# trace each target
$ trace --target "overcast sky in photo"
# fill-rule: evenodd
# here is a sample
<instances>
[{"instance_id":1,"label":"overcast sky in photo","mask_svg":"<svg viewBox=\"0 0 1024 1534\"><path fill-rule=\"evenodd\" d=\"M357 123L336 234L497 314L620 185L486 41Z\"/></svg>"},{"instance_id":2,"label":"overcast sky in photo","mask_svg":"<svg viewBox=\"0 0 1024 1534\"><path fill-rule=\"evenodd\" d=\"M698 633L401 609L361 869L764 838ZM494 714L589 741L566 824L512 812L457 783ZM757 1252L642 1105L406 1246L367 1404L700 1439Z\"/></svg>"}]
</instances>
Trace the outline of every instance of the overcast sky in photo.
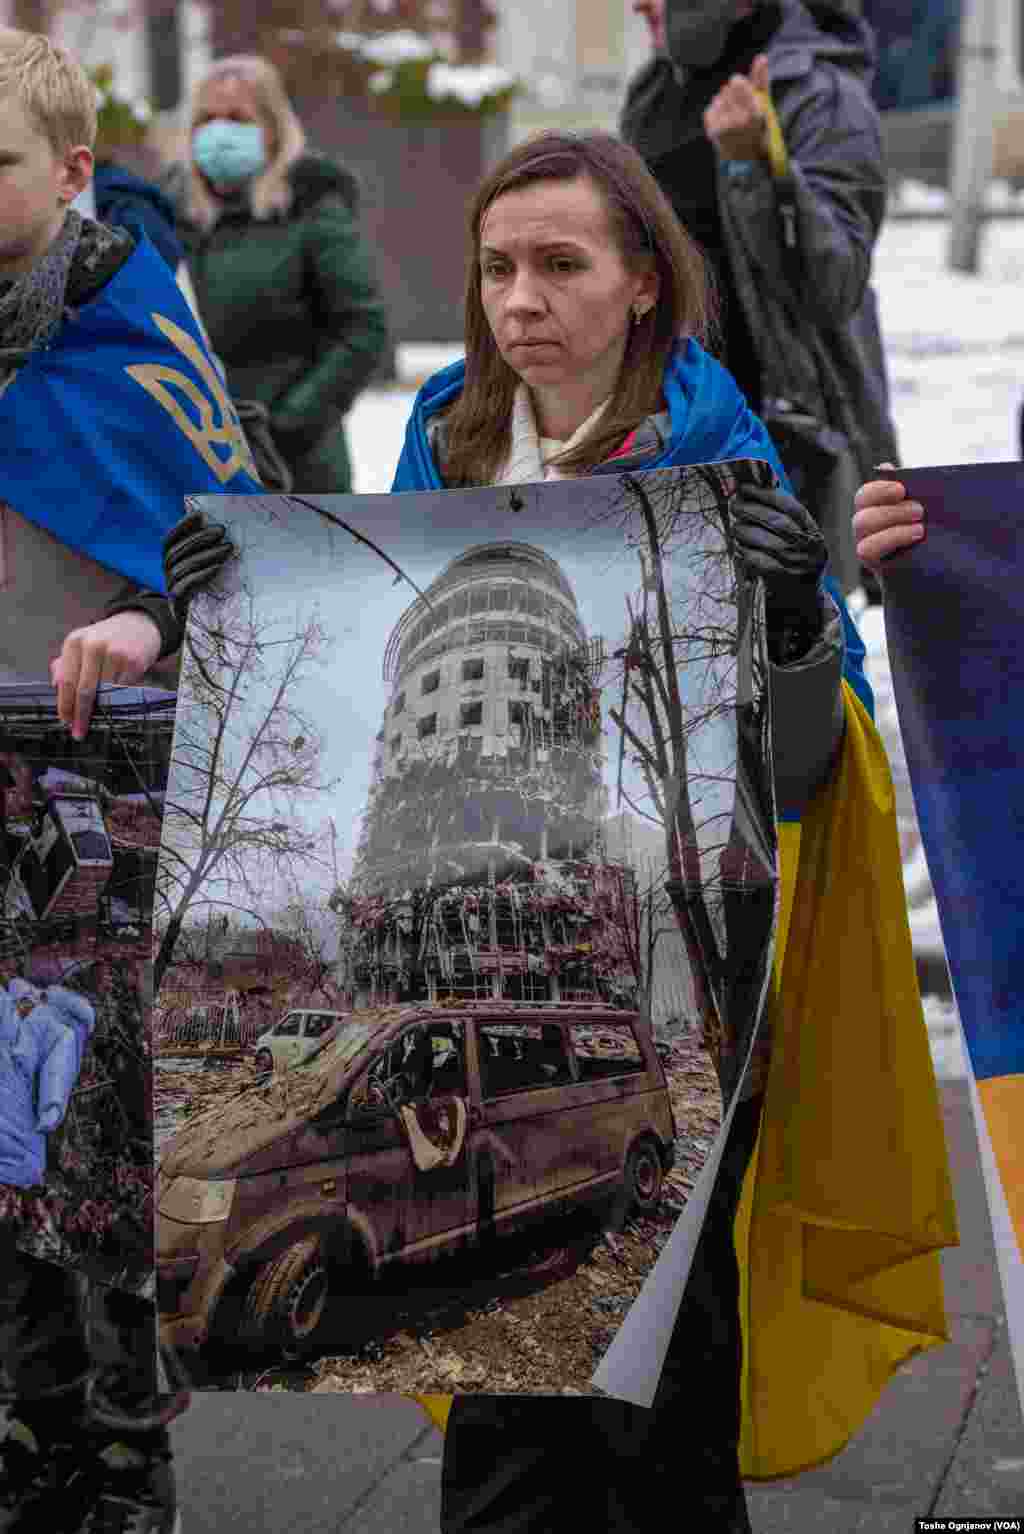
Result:
<instances>
[{"instance_id":1,"label":"overcast sky in photo","mask_svg":"<svg viewBox=\"0 0 1024 1534\"><path fill-rule=\"evenodd\" d=\"M292 704L316 721L324 735L322 776L341 780L333 793L311 803L301 818L320 827L335 817L340 878L350 873L380 729L391 690L381 674L389 634L417 595L377 554L306 507L282 496L207 497L203 510L228 525L243 554L241 568L247 588L256 593L260 623L271 622L278 637L291 636L316 614L331 635L326 656L292 692ZM574 591L580 616L589 636L602 635L608 654L621 646L626 631L626 595L636 593L641 577L636 553L626 547L620 523L607 515L618 492L618 477L518 486L518 510L511 509L509 488L392 495L309 497L379 545L422 591L452 559L473 545L506 539L532 544L556 559ZM605 744L605 780L611 790L609 812L616 812L615 788L618 766L618 733L606 711L619 703L620 667L607 663L602 710ZM701 756L709 769L735 755L731 728L726 726L712 743L708 729ZM266 690L260 687L249 698L252 719L264 715ZM723 811L731 807L731 786L717 794ZM641 794L635 772L626 777ZM326 875L321 881L325 894L331 881Z\"/></svg>"}]
</instances>

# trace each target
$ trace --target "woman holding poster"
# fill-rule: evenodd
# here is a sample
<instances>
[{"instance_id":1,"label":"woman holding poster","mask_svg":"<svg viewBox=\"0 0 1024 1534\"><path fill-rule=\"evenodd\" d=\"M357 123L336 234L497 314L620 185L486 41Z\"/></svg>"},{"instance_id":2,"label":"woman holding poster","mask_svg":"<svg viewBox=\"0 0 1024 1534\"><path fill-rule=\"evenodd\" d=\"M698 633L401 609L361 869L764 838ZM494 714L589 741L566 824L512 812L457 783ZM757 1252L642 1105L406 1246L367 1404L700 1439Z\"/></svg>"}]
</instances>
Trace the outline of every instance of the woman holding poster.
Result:
<instances>
[{"instance_id":1,"label":"woman holding poster","mask_svg":"<svg viewBox=\"0 0 1024 1534\"><path fill-rule=\"evenodd\" d=\"M469 1395L420 1399L446 1430L442 1530L545 1531L578 1523L623 1534L661 1528L669 1486L686 1523L723 1530L750 1530L741 1477L781 1477L835 1454L873 1407L882 1382L913 1349L946 1340L937 1250L956 1241L941 1124L910 947L887 762L871 720L862 644L827 569L825 545L812 516L792 495L770 438L729 375L701 345L711 325L704 262L637 154L610 136L548 134L514 148L481 185L470 207L465 359L428 379L415 402L392 490L421 492L752 459L768 462L781 488L741 487L729 513L736 560L764 586L781 885L775 980L750 1066L723 1053L715 1062L732 1124L651 1410L626 1400ZM228 553L220 529L186 521L168 554L168 591L183 595ZM871 1132L863 1124L863 1101L872 1101Z\"/></svg>"},{"instance_id":2,"label":"woman holding poster","mask_svg":"<svg viewBox=\"0 0 1024 1534\"><path fill-rule=\"evenodd\" d=\"M470 213L471 260L466 292L466 360L429 379L416 400L393 490L526 482L569 474L608 473L745 457L765 458L787 484L764 425L750 412L732 379L701 347L709 319L704 264L637 155L610 137L549 135L519 146L491 173L476 195ZM687 1512L720 1529L749 1530L740 1476L762 1469L742 1438L752 1406L743 1389L744 1330L740 1320L741 1282L732 1227L764 1112L768 1062L762 1054L741 1084L737 1112L651 1413L621 1401L457 1397L448 1420L443 1481L443 1530L545 1530L578 1520L624 1533L660 1525L670 1476ZM854 709L859 731L872 732L861 642L826 570L824 546L811 515L784 489L743 491L733 519L739 555L765 585L780 820L796 821L836 772ZM601 1473L572 1474L561 1447L569 1436L576 1465L602 1466ZM942 1310L937 1272L930 1272L929 1308ZM918 1055L927 1050L918 1007ZM955 1240L950 1217L942 1234Z\"/></svg>"}]
</instances>

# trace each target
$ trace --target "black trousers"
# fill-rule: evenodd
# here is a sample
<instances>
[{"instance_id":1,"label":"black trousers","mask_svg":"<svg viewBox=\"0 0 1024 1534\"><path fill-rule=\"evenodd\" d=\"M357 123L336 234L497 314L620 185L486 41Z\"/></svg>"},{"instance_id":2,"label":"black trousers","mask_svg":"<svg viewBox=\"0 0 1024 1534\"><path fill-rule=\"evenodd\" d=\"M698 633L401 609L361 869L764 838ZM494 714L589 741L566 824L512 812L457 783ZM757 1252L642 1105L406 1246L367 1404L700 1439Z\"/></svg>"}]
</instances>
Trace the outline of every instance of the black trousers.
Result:
<instances>
[{"instance_id":1,"label":"black trousers","mask_svg":"<svg viewBox=\"0 0 1024 1534\"><path fill-rule=\"evenodd\" d=\"M742 1337L739 1311L739 1276L732 1228L764 1101L759 1097L738 1106L652 1410L606 1399L456 1396L448 1422L442 1477L441 1534L543 1534L576 1526L618 1534L663 1534L668 1487L678 1525L736 1534L750 1534L739 1464Z\"/></svg>"}]
</instances>

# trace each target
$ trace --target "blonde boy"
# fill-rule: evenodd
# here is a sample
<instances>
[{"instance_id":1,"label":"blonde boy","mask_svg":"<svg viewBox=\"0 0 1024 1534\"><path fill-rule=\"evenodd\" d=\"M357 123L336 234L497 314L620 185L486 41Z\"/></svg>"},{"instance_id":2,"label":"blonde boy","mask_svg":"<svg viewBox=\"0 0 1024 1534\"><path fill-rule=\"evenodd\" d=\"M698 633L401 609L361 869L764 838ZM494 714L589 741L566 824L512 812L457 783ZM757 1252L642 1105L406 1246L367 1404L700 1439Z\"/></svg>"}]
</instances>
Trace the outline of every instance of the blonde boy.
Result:
<instances>
[{"instance_id":1,"label":"blonde boy","mask_svg":"<svg viewBox=\"0 0 1024 1534\"><path fill-rule=\"evenodd\" d=\"M199 330L167 266L149 243L82 217L71 205L92 177L96 93L79 64L45 37L0 28L0 682L35 681L51 673L62 718L80 739L86 732L99 685L140 681L163 660L171 687L182 628L163 592L162 540L182 515L185 495L221 490L244 494L260 488L237 421ZM86 1327L79 1281L70 1273L18 1251L12 1230L0 1230L0 1403L7 1407L7 1432L0 1445L0 1534L79 1534L110 1527L130 1528L137 1534L173 1534L178 1522L165 1421L181 1404L155 1395L155 1307L132 1295L89 1296L98 1325Z\"/></svg>"},{"instance_id":2,"label":"blonde boy","mask_svg":"<svg viewBox=\"0 0 1024 1534\"><path fill-rule=\"evenodd\" d=\"M100 683L135 683L179 649L182 631L162 593L161 539L181 516L183 496L200 490L242 493L260 488L248 449L191 311L150 242L82 218L70 205L91 179L96 121L95 91L79 63L44 37L0 28L0 531L0 597L6 608L0 628L0 681L38 680L50 667L63 720L83 737ZM39 612L38 593L47 588L55 594L52 613ZM33 592L30 620L16 594Z\"/></svg>"}]
</instances>

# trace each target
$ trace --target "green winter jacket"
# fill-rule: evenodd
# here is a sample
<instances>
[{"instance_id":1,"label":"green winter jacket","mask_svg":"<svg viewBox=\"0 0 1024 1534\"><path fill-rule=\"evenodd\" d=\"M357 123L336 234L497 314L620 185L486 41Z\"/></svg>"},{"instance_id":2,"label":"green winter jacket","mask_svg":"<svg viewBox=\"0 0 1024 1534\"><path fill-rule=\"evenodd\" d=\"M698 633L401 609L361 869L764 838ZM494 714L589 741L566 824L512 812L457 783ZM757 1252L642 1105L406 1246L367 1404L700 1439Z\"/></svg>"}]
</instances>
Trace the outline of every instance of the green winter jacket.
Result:
<instances>
[{"instance_id":1,"label":"green winter jacket","mask_svg":"<svg viewBox=\"0 0 1024 1534\"><path fill-rule=\"evenodd\" d=\"M351 468L342 419L371 376L387 344L385 311L357 223L358 191L353 177L325 156L308 151L292 167L293 204L288 213L257 221L246 198L225 206L213 228L203 231L184 216L185 167L173 166L162 183L178 209L178 228L202 318L214 349L227 370L229 391L238 400L258 400L268 408L273 438L293 474L296 491L345 494L351 490Z\"/></svg>"}]
</instances>

